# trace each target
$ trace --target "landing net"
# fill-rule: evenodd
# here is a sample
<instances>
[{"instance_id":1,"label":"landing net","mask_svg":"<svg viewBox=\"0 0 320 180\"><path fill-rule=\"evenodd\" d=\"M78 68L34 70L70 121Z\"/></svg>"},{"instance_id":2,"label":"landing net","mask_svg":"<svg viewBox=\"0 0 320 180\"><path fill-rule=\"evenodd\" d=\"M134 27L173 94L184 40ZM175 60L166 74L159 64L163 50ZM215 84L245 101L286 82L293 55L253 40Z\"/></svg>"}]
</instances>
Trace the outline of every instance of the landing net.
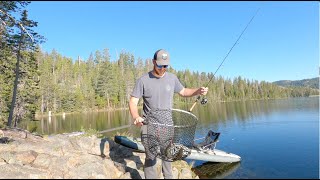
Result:
<instances>
[{"instance_id":1,"label":"landing net","mask_svg":"<svg viewBox=\"0 0 320 180\"><path fill-rule=\"evenodd\" d=\"M183 110L175 109L155 109L150 111L146 117L145 122L147 125L147 132L142 132L142 142L145 147L146 151L147 157L153 159L157 157L169 161L173 161L182 159L186 157L190 154L190 149L193 145L194 137L198 118L191 113Z\"/></svg>"}]
</instances>

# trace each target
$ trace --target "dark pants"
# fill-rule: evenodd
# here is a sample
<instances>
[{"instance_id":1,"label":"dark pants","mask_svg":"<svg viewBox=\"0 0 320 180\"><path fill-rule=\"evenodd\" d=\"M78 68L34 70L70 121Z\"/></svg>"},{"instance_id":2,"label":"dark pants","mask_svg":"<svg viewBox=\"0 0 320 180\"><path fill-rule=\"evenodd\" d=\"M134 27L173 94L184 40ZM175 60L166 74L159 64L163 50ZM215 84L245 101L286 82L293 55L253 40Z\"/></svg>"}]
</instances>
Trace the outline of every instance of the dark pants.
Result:
<instances>
[{"instance_id":1,"label":"dark pants","mask_svg":"<svg viewBox=\"0 0 320 180\"><path fill-rule=\"evenodd\" d=\"M146 152L146 157L144 167L145 178L148 179L157 179L161 178L157 175L157 170L156 166L157 158L151 157L150 156L148 152L147 154L147 148L149 148L145 146ZM163 160L162 161L162 172L165 179L173 179L171 162ZM147 125L143 125L141 128L141 136L143 140L143 135L147 134Z\"/></svg>"}]
</instances>

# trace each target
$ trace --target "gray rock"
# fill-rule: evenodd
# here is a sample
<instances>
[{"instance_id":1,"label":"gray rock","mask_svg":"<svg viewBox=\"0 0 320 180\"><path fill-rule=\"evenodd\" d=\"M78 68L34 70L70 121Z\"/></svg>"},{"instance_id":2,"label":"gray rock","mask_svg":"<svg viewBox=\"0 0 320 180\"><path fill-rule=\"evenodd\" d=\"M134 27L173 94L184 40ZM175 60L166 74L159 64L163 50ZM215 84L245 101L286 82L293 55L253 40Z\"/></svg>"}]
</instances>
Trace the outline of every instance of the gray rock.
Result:
<instances>
[{"instance_id":1,"label":"gray rock","mask_svg":"<svg viewBox=\"0 0 320 180\"><path fill-rule=\"evenodd\" d=\"M179 178L180 179L192 179L192 174L191 170L190 170L186 168L182 168Z\"/></svg>"},{"instance_id":2,"label":"gray rock","mask_svg":"<svg viewBox=\"0 0 320 180\"><path fill-rule=\"evenodd\" d=\"M0 169L1 175L0 174L1 179L51 179L51 176L44 170L39 169L28 166L25 166L17 164L7 164L5 165L0 165Z\"/></svg>"},{"instance_id":3,"label":"gray rock","mask_svg":"<svg viewBox=\"0 0 320 180\"><path fill-rule=\"evenodd\" d=\"M13 141L5 144L0 144L0 179L90 179L145 179L143 168L145 157L144 153L135 152L131 149L118 144L109 138L100 139L95 136L87 136L75 134L71 136L61 134L42 138L34 135L26 131L20 130L2 130L5 137ZM179 173L179 168L173 166L173 178L192 178L192 171L186 168ZM157 172L160 178L163 178L162 171L161 161L159 158L156 165Z\"/></svg>"}]
</instances>

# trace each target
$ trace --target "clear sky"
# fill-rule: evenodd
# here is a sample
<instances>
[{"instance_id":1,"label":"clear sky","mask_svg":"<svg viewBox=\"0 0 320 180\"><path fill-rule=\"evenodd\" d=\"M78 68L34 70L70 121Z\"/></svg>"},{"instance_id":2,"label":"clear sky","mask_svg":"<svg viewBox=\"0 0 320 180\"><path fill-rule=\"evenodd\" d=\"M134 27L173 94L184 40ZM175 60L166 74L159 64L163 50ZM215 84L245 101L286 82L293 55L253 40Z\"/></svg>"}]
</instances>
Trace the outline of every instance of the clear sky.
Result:
<instances>
[{"instance_id":1,"label":"clear sky","mask_svg":"<svg viewBox=\"0 0 320 180\"><path fill-rule=\"evenodd\" d=\"M204 1L200 2L192 1L131 1L114 2L108 1L33 1L27 6L29 13L29 18L39 23L35 30L48 40L41 46L43 50L50 53L54 48L61 55L75 59L79 56L86 61L91 53L109 48L112 61L116 59L116 54L123 50L143 59L152 58L155 51L162 48L167 50L171 56L171 66L177 70L187 69L200 72L215 72L250 20L259 8L261 8L251 23L216 74L225 78L233 78L241 75L245 79L271 82L279 80L300 80L319 76L319 2L315 1L300 2L292 1L279 2L275 1L239 1Z\"/></svg>"}]
</instances>

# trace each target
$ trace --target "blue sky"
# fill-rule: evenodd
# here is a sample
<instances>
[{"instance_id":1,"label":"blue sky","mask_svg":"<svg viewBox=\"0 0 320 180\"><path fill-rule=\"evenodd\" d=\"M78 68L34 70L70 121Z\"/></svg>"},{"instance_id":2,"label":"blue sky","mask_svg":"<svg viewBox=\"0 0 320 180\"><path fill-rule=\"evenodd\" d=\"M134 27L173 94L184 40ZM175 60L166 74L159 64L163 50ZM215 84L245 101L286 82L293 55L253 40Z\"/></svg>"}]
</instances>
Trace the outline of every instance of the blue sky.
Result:
<instances>
[{"instance_id":1,"label":"blue sky","mask_svg":"<svg viewBox=\"0 0 320 180\"><path fill-rule=\"evenodd\" d=\"M258 13L233 49L216 75L232 79L238 76L251 80L266 81L271 82L279 80L297 80L311 78L319 76L319 2L313 1L306 2L284 1L280 2L274 1L244 1L240 2L232 1L204 1L200 2L192 1L158 1L136 2L124 1L120 2L102 1L32 1L28 6L29 18L39 23L35 31L47 38L45 43L41 45L44 51L50 52L54 49L64 56L75 59L79 56L85 60L93 53L98 50L109 49L112 60L116 59L116 54L123 50L143 59L152 58L155 51L161 48L167 50L171 56L171 66L177 70L189 69L193 71L214 73L256 11L260 8Z\"/></svg>"}]
</instances>

